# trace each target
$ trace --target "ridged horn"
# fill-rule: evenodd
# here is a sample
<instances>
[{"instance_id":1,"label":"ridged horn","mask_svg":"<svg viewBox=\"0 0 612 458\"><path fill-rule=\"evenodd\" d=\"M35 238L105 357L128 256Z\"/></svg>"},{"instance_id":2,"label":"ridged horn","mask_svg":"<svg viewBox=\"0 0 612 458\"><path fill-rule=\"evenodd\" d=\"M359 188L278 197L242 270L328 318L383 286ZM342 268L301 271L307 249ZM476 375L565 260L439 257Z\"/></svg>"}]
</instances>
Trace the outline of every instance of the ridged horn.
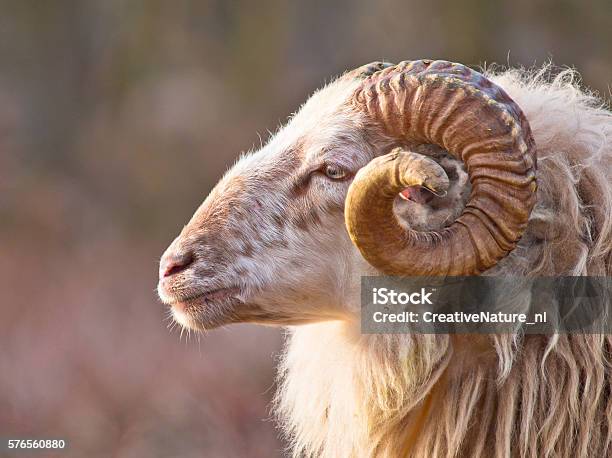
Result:
<instances>
[{"instance_id":1,"label":"ridged horn","mask_svg":"<svg viewBox=\"0 0 612 458\"><path fill-rule=\"evenodd\" d=\"M438 145L463 162L471 182L471 194L462 214L448 226L438 231L405 230L399 223L393 211L394 199L404 188L413 184L439 186L438 177L427 175L439 171L430 163L423 162L425 172L415 170L414 156L396 153L377 158L359 171L349 189L345 205L345 220L350 237L367 261L384 273L403 276L436 275L476 275L492 267L515 247L526 227L530 213L536 201L536 160L535 145L528 122L517 104L500 88L479 73L460 64L443 61L405 61L392 67L374 63L357 69L364 80L354 94L352 101L356 108L365 114L372 130L399 143L413 144L417 143Z\"/></svg>"}]
</instances>

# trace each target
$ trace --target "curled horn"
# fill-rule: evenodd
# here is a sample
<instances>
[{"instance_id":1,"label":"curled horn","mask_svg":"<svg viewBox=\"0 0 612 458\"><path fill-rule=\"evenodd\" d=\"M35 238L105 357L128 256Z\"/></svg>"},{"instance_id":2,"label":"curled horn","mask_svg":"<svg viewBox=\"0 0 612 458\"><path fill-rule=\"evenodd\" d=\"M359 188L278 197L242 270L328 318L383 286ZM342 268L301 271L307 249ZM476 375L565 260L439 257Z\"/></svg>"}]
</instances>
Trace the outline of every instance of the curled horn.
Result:
<instances>
[{"instance_id":1,"label":"curled horn","mask_svg":"<svg viewBox=\"0 0 612 458\"><path fill-rule=\"evenodd\" d=\"M392 66L371 64L360 68L381 69L365 75L352 100L355 107L366 115L372 130L399 143L412 144L425 143L438 145L463 162L471 183L471 194L462 214L448 226L438 231L405 230L399 223L393 211L394 198L405 188L417 184L434 191L445 191L448 184L442 170L431 162L415 160L414 153L393 152L375 159L359 171L350 187L345 204L345 220L350 237L367 261L384 273L405 276L432 275L476 275L492 267L515 247L523 233L536 200L536 161L535 146L527 120L518 106L504 91L479 73L462 65L443 61L408 61Z\"/></svg>"}]
</instances>

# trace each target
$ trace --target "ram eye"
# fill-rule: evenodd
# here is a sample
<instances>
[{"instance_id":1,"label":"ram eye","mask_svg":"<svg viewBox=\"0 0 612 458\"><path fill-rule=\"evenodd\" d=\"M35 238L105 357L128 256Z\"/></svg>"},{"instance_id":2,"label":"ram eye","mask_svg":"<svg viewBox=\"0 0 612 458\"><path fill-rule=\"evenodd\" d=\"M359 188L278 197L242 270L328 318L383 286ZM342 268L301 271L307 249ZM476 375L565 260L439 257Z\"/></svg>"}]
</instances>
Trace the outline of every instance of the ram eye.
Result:
<instances>
[{"instance_id":1,"label":"ram eye","mask_svg":"<svg viewBox=\"0 0 612 458\"><path fill-rule=\"evenodd\" d=\"M329 178L335 180L339 180L343 179L347 176L347 172L342 168L336 165L329 164L325 166L324 170L324 174Z\"/></svg>"}]
</instances>

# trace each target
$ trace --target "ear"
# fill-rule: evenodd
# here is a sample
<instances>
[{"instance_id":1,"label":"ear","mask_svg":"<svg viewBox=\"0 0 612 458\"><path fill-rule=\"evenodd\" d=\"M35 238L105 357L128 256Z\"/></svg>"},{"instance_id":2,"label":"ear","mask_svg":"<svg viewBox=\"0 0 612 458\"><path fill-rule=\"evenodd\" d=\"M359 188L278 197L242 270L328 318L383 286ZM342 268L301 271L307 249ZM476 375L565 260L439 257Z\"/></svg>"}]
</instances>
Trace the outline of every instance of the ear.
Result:
<instances>
[{"instance_id":1,"label":"ear","mask_svg":"<svg viewBox=\"0 0 612 458\"><path fill-rule=\"evenodd\" d=\"M405 189L399 193L399 197L404 200L411 201L423 205L429 203L435 196L435 194L429 190L423 187L419 186L412 186Z\"/></svg>"},{"instance_id":2,"label":"ear","mask_svg":"<svg viewBox=\"0 0 612 458\"><path fill-rule=\"evenodd\" d=\"M449 180L449 187L447 192L441 193L435 193L425 187L419 186L412 186L405 189L399 194L395 207L396 213L404 227L420 231L439 230L451 224L461 213L469 197L470 187L468 175L461 162L453 158L442 150L430 151L424 146L418 149L436 161L445 171Z\"/></svg>"}]
</instances>

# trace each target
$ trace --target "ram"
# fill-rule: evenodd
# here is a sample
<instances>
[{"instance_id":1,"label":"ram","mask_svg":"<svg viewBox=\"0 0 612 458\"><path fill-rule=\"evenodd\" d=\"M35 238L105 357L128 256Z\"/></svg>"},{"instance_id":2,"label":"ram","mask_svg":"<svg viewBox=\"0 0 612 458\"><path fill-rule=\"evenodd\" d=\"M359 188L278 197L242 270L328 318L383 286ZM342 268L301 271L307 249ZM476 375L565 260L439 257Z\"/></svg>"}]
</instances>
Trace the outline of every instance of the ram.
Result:
<instances>
[{"instance_id":1,"label":"ram","mask_svg":"<svg viewBox=\"0 0 612 458\"><path fill-rule=\"evenodd\" d=\"M596 97L580 89L571 70L548 80L546 68L538 73L515 70L483 75L460 64L420 60L397 64L373 63L347 73L319 91L260 150L242 157L223 177L162 257L158 293L181 325L197 330L244 322L290 326L279 374L279 388L274 408L295 456L609 456L612 452L612 337L604 334L544 335L503 334L487 335L366 335L360 333L360 277L384 273L403 276L434 275L608 275L612 274L612 115Z\"/></svg>"}]
</instances>

